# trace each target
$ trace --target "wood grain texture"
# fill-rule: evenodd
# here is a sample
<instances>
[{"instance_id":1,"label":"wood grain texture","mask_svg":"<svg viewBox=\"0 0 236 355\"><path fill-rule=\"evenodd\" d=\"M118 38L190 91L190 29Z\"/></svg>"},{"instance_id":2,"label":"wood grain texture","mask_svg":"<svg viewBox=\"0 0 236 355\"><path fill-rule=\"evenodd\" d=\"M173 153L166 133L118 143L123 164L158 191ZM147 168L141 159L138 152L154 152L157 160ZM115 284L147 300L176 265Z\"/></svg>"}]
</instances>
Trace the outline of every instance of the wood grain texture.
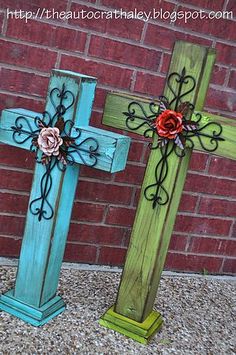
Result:
<instances>
[{"instance_id":1,"label":"wood grain texture","mask_svg":"<svg viewBox=\"0 0 236 355\"><path fill-rule=\"evenodd\" d=\"M90 156L89 151L90 147L94 147L94 144L91 139L95 139L99 147L98 151L97 162L95 168L98 169L114 173L123 170L125 167L131 139L123 135L89 126L81 124L72 129L71 136L74 137L78 136L78 128L81 133L80 137L76 141L76 145L83 141L88 140L83 144L82 148L88 151L80 151L80 154L75 152L71 154L76 164L82 164L86 163L90 166L93 162L93 160ZM41 114L27 110L21 109L11 109L9 110L3 110L0 122L0 141L7 144L29 150L31 145L31 139L26 140L24 143L19 145L13 138L13 132L11 127L14 126L15 122L18 117L25 117L30 123L31 129L35 130L39 128L35 125L34 117L42 118ZM26 121L21 120L22 128L24 130L29 130L29 127ZM29 136L26 134L22 134L20 140L24 140ZM83 97L79 99L83 99Z\"/></svg>"},{"instance_id":2,"label":"wood grain texture","mask_svg":"<svg viewBox=\"0 0 236 355\"><path fill-rule=\"evenodd\" d=\"M155 175L155 171L156 162L160 160L161 156L160 150L156 149L151 152L144 179L139 203L131 236L131 238L115 307L115 311L120 314L127 317L140 322L144 321L152 311L155 297L166 256L170 239L174 224L179 203L192 151L188 150L186 156L181 159L174 154L168 159L169 165L169 173L165 181L165 187L169 193L170 199L166 205L157 207L154 210L151 203L144 198L144 188L152 183ZM185 99L195 104L197 110L201 110L204 101L215 56L215 52L204 47L182 42L176 42L170 66L169 73L176 72L180 73L185 66L186 73L195 77L197 85L194 91L188 94ZM164 93L170 101L174 95L166 85ZM155 137L154 144L155 144L157 137Z\"/></svg>"},{"instance_id":3,"label":"wood grain texture","mask_svg":"<svg viewBox=\"0 0 236 355\"><path fill-rule=\"evenodd\" d=\"M39 307L48 300L45 295L54 296L56 291L55 286L55 281L57 285L62 260L67 233L65 233L69 227L72 204L68 207L65 215L64 222L64 227L60 233L60 241L55 234L55 229L58 219L58 209L61 199L65 173L55 167L51 172L52 182L52 186L48 196L48 199L54 211L53 218L48 220L44 219L39 222L37 216L33 215L28 207L28 211L25 228L16 280L14 293L14 297L32 306ZM74 117L74 113L77 108L81 81L80 77L73 78L61 75L52 74L50 81L47 101L45 109L52 117L55 111L55 108L49 97L49 93L53 88L57 87L61 88L63 84L72 91L78 101L65 113L64 118L66 120ZM32 201L41 195L41 189L40 185L41 179L45 171L45 167L41 164L37 164L35 169L30 199ZM52 244L54 248L53 250L57 249L56 242L62 246L58 250L58 258L55 259L58 266L53 274L54 282L48 284L47 272L50 262L52 263L50 259ZM71 181L71 187L74 192L77 184L77 179ZM73 201L75 195L71 194L71 200ZM68 106L71 98L68 95ZM67 106L67 99L63 104ZM44 285L47 289L45 292Z\"/></svg>"},{"instance_id":4,"label":"wood grain texture","mask_svg":"<svg viewBox=\"0 0 236 355\"><path fill-rule=\"evenodd\" d=\"M113 172L123 170L126 163L130 142L130 138L121 135L90 127L89 122L93 104L96 84L96 78L67 71L53 70L49 85L45 111L52 117L55 113L57 103L50 98L50 92L55 88L62 88L65 84L65 90L70 90L75 96L74 106L69 107L71 102L71 96L69 92L62 104L69 108L63 115L64 120L72 120L75 125L70 135L78 137L78 129L82 132L76 144L86 140L79 155L74 153L75 166L68 165L66 171L62 172L56 167L51 171L52 185L47 198L51 205L54 212L52 219L39 219L37 215L32 214L29 207L26 222L16 280L15 287L11 293L1 297L0 308L7 310L11 313L35 325L41 325L64 309L63 301L56 302L56 306L52 308L50 302L55 296L69 227L75 192L79 176L80 164L89 163L89 153L85 151L91 148L90 138L95 139L98 144L97 169ZM40 113L22 109L11 109L3 111L0 123L0 141L15 146L30 150L32 137L26 139L28 135L24 132L20 137L22 144L17 143L13 138L13 132L12 127L16 124L16 120L19 116L23 118L20 123L22 130L33 131L38 129L34 120L36 116L42 118ZM36 164L30 198L30 202L41 196L41 180L46 168L41 164ZM39 313L39 319L35 319L35 312ZM23 305L27 308L27 315ZM45 308L48 312L41 312ZM53 314L49 317L49 312Z\"/></svg>"},{"instance_id":5,"label":"wood grain texture","mask_svg":"<svg viewBox=\"0 0 236 355\"><path fill-rule=\"evenodd\" d=\"M150 112L149 108L150 100L137 96L133 96L124 94L114 93L108 93L106 99L103 117L103 124L109 126L117 128L123 130L133 132L127 128L126 123L126 117L123 112L127 112L128 106L131 101L136 101L142 103L145 110L148 114ZM143 126L135 131L136 134L141 135L145 132L147 126ZM142 121L137 119L133 124L133 127L136 127L144 121ZM141 115L143 115L140 109L137 108L136 113Z\"/></svg>"},{"instance_id":6,"label":"wood grain texture","mask_svg":"<svg viewBox=\"0 0 236 355\"><path fill-rule=\"evenodd\" d=\"M218 148L212 153L215 155L235 160L236 158L236 120L212 114L205 112L199 112L202 116L201 123L200 121L199 127L200 129L205 126L206 126L203 132L205 134L211 135L214 130L217 132L219 131L219 128L214 125L207 125L210 123L216 123L221 125L222 129L222 134L220 135L225 141L219 141ZM201 151L204 151L204 149L201 145L198 137L193 137L192 140L194 144L194 149ZM208 138L203 138L204 146L209 150L214 149L214 143ZM197 112L195 112L192 117L193 121L198 118L196 116Z\"/></svg>"}]
</instances>

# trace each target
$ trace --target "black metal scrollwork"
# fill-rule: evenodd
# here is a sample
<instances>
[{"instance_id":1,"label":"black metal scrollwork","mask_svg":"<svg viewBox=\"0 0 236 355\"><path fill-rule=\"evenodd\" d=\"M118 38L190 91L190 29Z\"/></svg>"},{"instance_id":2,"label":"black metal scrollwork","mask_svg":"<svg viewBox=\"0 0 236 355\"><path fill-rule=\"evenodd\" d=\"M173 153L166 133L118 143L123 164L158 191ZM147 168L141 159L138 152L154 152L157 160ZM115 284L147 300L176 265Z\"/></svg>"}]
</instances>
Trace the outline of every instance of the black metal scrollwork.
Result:
<instances>
[{"instance_id":1,"label":"black metal scrollwork","mask_svg":"<svg viewBox=\"0 0 236 355\"><path fill-rule=\"evenodd\" d=\"M200 123L202 120L202 115L199 113L195 114L195 119L191 121L191 116L194 110L194 105L190 103L184 103L183 99L195 89L196 85L196 81L194 77L187 74L184 66L180 74L176 72L171 73L167 79L167 86L171 92L169 101L165 96L159 96L157 102L151 102L144 107L142 103L135 101L129 103L127 112L122 112L126 117L126 125L129 130L134 131L142 129L144 137L149 138L156 134L157 138L156 143L149 143L150 149L160 149L161 157L157 163L155 169L155 181L144 189L144 193L145 197L148 201L152 201L153 209L158 205L164 205L168 203L169 199L169 194L165 186L165 182L169 172L168 163L168 158L174 153L180 158L184 157L187 148L194 148L194 144L193 137L198 139L199 143L204 150L208 152L214 152L218 147L220 141L224 141L221 135L223 130L221 125L216 122L209 122L202 126ZM164 112L168 108L178 112L179 107L187 111L183 114L182 125L182 130L180 134L176 135L175 139L169 139L159 135L156 125L156 121L159 115ZM208 133L210 128L211 134Z\"/></svg>"},{"instance_id":2,"label":"black metal scrollwork","mask_svg":"<svg viewBox=\"0 0 236 355\"><path fill-rule=\"evenodd\" d=\"M31 201L29 205L29 209L33 215L38 216L39 222L43 219L48 220L52 218L54 214L53 206L50 202L50 193L53 184L52 171L56 166L61 171L66 171L66 164L71 165L76 164L75 153L84 165L92 167L96 165L99 157L99 143L94 137L88 137L82 140L82 131L78 128L74 127L74 122L69 119L64 121L63 117L68 110L75 104L75 97L73 93L65 88L65 84L63 84L61 89L56 87L51 90L49 94L49 99L55 111L53 115L46 111L42 113L42 118L36 116L34 119L23 116L16 117L15 125L11 127L13 134L13 140L19 145L31 140L30 150L36 152L36 159L37 163L44 163L46 171L41 178L40 185L40 196ZM62 120L62 128L60 134L64 144L60 148L60 155L64 158L60 160L56 156L50 157L45 156L40 150L37 144L38 137L42 128L49 127L57 127L59 120ZM71 132L73 128L76 133L76 137L71 137ZM68 104L65 106L65 100Z\"/></svg>"}]
</instances>

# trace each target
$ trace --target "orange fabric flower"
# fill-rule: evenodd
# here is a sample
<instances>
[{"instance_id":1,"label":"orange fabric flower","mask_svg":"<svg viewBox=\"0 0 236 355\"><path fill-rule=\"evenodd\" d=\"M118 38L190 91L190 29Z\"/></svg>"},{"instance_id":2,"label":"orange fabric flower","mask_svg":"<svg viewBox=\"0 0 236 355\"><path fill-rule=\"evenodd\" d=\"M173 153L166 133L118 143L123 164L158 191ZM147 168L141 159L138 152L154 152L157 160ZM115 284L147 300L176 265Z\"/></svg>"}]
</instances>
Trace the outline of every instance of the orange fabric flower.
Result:
<instances>
[{"instance_id":1,"label":"orange fabric flower","mask_svg":"<svg viewBox=\"0 0 236 355\"><path fill-rule=\"evenodd\" d=\"M157 132L159 136L164 137L170 139L175 139L178 133L182 132L183 128L183 124L182 121L183 115L180 113L170 110L167 109L159 115L156 119L155 123Z\"/></svg>"}]
</instances>

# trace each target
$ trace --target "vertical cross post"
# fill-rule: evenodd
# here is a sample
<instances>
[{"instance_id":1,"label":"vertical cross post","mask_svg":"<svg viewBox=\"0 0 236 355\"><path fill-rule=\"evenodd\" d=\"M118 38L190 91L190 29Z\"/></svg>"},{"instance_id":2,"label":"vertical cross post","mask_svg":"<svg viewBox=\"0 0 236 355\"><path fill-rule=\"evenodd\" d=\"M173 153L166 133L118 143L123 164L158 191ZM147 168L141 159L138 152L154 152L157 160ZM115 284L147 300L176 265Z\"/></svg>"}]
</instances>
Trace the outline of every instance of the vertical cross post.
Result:
<instances>
[{"instance_id":1,"label":"vertical cross post","mask_svg":"<svg viewBox=\"0 0 236 355\"><path fill-rule=\"evenodd\" d=\"M209 134L211 118L208 114L204 124L197 118L199 113L195 112L191 121L189 117L185 127L186 131L185 141L178 140L177 129L173 134L177 148L171 139L164 138L163 127L159 135L154 135L150 157L147 165L138 206L116 302L101 318L100 324L126 335L142 343L146 344L163 323L160 313L153 310L154 302L165 260L187 172L192 149L195 143L197 149L213 151L220 146L219 151L220 155L236 158L231 150L235 145L236 126L234 122L227 123L222 127L218 122L213 129L213 133ZM202 111L215 58L215 53L214 49L179 41L175 45L164 91L165 101L170 103L170 109L177 111L177 106L182 103L189 102L194 105L196 111ZM110 94L107 99L103 122L108 125L148 136L153 133L157 126L156 120L161 111L163 103L150 103L150 100L118 94ZM183 150L184 154L177 154L180 145ZM209 142L203 144L202 139L209 137ZM175 128L180 130L184 127L177 126ZM232 138L229 131L231 126L231 130Z\"/></svg>"},{"instance_id":2,"label":"vertical cross post","mask_svg":"<svg viewBox=\"0 0 236 355\"><path fill-rule=\"evenodd\" d=\"M0 141L4 143L30 150L36 151L37 160L29 203L15 287L0 298L0 309L8 312L36 326L42 325L65 309L64 301L56 293L61 266L69 227L75 192L77 185L81 164L112 172L123 170L125 166L129 147L129 138L89 126L96 85L96 79L88 76L67 71L53 70L49 85L45 111L41 114L22 109L13 109L3 110L0 122Z\"/></svg>"}]
</instances>

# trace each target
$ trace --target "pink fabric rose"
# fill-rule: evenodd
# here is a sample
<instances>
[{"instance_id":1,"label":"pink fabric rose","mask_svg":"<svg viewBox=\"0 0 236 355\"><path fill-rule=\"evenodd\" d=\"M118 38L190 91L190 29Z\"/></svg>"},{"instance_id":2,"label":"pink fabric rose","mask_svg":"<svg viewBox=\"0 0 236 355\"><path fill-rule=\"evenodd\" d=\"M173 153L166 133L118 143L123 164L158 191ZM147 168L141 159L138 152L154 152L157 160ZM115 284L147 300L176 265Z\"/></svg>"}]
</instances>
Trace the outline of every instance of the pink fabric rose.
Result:
<instances>
[{"instance_id":1,"label":"pink fabric rose","mask_svg":"<svg viewBox=\"0 0 236 355\"><path fill-rule=\"evenodd\" d=\"M59 149L62 144L63 144L63 140L60 136L60 132L58 128L56 127L50 128L52 127L44 127L40 132L37 140L39 148L45 155L50 156L58 156L59 154Z\"/></svg>"}]
</instances>

